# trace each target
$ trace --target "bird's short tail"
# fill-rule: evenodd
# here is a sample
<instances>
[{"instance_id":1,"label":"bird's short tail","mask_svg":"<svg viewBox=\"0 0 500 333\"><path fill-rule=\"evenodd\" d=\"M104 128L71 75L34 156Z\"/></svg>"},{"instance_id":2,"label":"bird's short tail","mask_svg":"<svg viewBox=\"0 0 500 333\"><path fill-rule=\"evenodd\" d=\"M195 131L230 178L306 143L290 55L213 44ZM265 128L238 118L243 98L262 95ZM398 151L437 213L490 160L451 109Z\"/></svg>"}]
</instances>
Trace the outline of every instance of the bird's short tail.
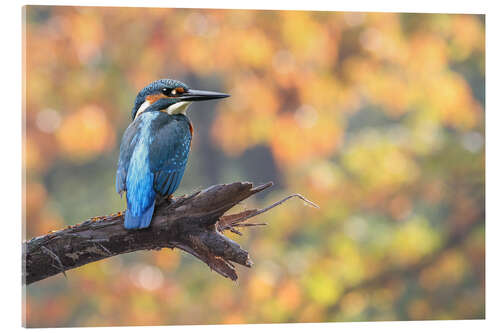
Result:
<instances>
[{"instance_id":1,"label":"bird's short tail","mask_svg":"<svg viewBox=\"0 0 500 333\"><path fill-rule=\"evenodd\" d=\"M152 217L154 210L155 205L155 201L153 201L152 205L144 212L140 215L139 216L135 216L131 213L129 209L126 210L125 216L124 227L127 229L141 229L149 227Z\"/></svg>"}]
</instances>

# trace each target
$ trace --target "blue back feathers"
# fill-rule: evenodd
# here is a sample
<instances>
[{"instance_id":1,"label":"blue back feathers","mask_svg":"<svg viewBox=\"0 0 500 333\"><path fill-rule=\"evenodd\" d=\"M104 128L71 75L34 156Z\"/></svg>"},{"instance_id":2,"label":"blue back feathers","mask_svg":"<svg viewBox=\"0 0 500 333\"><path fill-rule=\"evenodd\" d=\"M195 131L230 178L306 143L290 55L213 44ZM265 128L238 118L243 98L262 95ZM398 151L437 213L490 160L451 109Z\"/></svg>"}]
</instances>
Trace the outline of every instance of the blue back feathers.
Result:
<instances>
[{"instance_id":1,"label":"blue back feathers","mask_svg":"<svg viewBox=\"0 0 500 333\"><path fill-rule=\"evenodd\" d=\"M125 228L130 229L145 228L149 226L153 213L157 195L162 196L168 196L174 193L180 184L186 165L190 148L191 139L190 124L186 116L181 114L169 115L163 112L146 112L139 115L129 126L124 134L120 148L120 155L116 177L116 189L119 194L126 190L127 204L127 210L125 216Z\"/></svg>"}]
</instances>

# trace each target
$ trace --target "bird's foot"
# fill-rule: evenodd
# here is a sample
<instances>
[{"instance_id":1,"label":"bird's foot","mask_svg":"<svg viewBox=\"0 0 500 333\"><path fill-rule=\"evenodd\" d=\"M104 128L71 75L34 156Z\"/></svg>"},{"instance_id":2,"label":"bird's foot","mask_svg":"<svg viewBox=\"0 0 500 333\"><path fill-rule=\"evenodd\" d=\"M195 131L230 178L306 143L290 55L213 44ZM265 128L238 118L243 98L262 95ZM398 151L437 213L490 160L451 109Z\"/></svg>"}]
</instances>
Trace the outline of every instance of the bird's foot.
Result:
<instances>
[{"instance_id":1,"label":"bird's foot","mask_svg":"<svg viewBox=\"0 0 500 333\"><path fill-rule=\"evenodd\" d=\"M174 202L173 195L167 195L169 196L157 197L157 205L159 206L165 204L168 206Z\"/></svg>"}]
</instances>

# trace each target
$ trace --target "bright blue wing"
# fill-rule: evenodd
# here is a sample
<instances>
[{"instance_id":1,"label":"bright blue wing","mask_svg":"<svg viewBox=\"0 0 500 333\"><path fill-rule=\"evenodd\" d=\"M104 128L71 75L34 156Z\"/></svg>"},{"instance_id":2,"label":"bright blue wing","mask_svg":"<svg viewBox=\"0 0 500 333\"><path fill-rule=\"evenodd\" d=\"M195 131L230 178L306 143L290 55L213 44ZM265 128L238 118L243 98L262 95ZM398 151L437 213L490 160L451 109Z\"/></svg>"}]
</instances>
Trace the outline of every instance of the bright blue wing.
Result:
<instances>
[{"instance_id":1,"label":"bright blue wing","mask_svg":"<svg viewBox=\"0 0 500 333\"><path fill-rule=\"evenodd\" d=\"M145 113L135 120L127 129L123 137L120 150L120 155L116 178L116 188L118 192L126 191L127 205L127 209L125 215L125 228L130 229L145 228L149 226L154 210L156 195L153 186L154 175L150 170L148 155L150 143L152 142L154 133L151 131L151 127L157 115L153 113Z\"/></svg>"},{"instance_id":2,"label":"bright blue wing","mask_svg":"<svg viewBox=\"0 0 500 333\"><path fill-rule=\"evenodd\" d=\"M125 218L125 228L145 228L149 226L154 209L156 193L153 188L153 182L154 176L149 169L148 152L148 134L141 133L141 136L138 141L131 158L126 180L127 194L127 212Z\"/></svg>"}]
</instances>

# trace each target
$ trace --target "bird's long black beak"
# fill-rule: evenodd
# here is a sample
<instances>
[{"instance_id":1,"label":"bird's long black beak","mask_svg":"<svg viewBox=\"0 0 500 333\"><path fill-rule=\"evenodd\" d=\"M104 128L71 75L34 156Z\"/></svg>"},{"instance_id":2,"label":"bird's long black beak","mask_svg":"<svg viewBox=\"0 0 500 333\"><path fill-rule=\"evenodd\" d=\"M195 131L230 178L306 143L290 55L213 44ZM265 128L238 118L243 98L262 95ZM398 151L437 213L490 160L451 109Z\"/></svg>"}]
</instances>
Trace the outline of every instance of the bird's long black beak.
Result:
<instances>
[{"instance_id":1,"label":"bird's long black beak","mask_svg":"<svg viewBox=\"0 0 500 333\"><path fill-rule=\"evenodd\" d=\"M188 101L201 101L208 100L225 98L231 96L228 94L218 92L208 91L196 90L190 89L180 97L181 100Z\"/></svg>"}]
</instances>

